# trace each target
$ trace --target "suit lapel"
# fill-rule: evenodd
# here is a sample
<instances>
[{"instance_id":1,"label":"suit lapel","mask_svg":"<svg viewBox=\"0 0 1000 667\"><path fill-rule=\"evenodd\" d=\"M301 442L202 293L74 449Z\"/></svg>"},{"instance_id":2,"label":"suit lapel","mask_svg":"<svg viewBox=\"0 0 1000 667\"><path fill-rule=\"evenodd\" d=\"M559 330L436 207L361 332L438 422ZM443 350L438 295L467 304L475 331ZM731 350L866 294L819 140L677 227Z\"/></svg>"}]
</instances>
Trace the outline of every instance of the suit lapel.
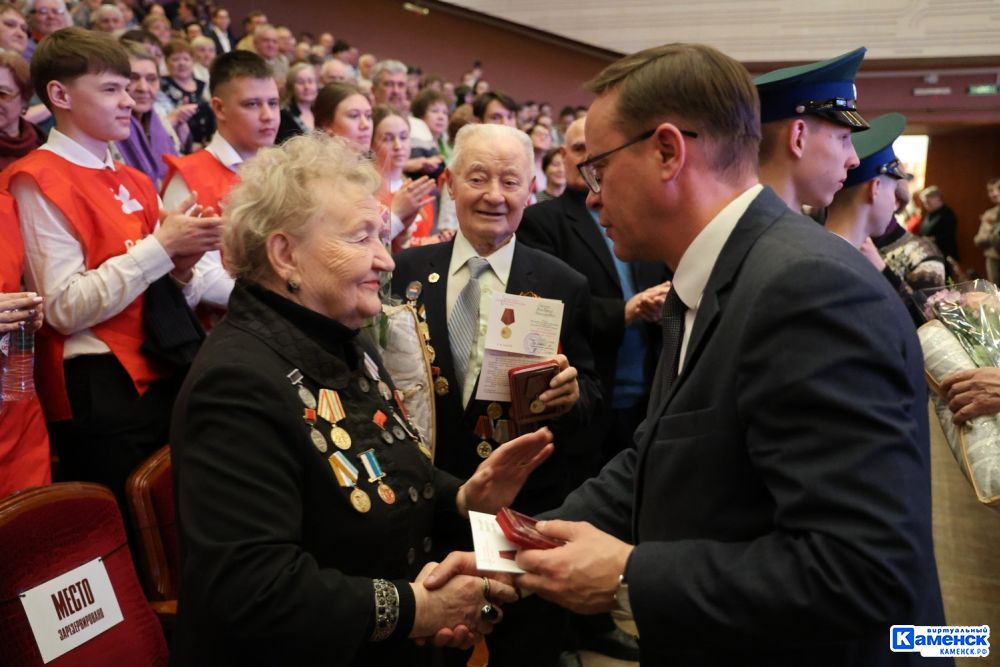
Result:
<instances>
[{"instance_id":1,"label":"suit lapel","mask_svg":"<svg viewBox=\"0 0 1000 667\"><path fill-rule=\"evenodd\" d=\"M659 398L657 405L649 405L642 440L637 443L639 458L636 468L636 477L633 519L633 538L638 539L638 510L640 506L642 490L642 474L650 443L657 434L656 424L667 409L672 399L693 371L717 323L724 311L725 295L747 255L760 236L787 211L787 206L771 189L765 186L764 190L754 199L731 233L716 261L701 299L689 339L682 370L667 393ZM662 369L658 366L653 382L657 386L661 381L660 375Z\"/></svg>"},{"instance_id":2,"label":"suit lapel","mask_svg":"<svg viewBox=\"0 0 1000 667\"><path fill-rule=\"evenodd\" d=\"M435 365L440 368L442 377L446 378L451 386L455 387L454 372L454 364L451 351L447 320L447 291L449 276L449 267L453 242L435 245L435 251L428 260L427 275L422 277L423 289L423 298L428 316L427 320L430 336L430 340L435 352ZM432 282L430 277L436 273L439 277L436 282Z\"/></svg>"},{"instance_id":3,"label":"suit lapel","mask_svg":"<svg viewBox=\"0 0 1000 667\"><path fill-rule=\"evenodd\" d=\"M573 194L565 194L564 207L565 212L570 221L571 230L596 257L612 282L620 285L620 280L611 255L611 251L606 241L586 206L585 202L578 200Z\"/></svg>"}]
</instances>

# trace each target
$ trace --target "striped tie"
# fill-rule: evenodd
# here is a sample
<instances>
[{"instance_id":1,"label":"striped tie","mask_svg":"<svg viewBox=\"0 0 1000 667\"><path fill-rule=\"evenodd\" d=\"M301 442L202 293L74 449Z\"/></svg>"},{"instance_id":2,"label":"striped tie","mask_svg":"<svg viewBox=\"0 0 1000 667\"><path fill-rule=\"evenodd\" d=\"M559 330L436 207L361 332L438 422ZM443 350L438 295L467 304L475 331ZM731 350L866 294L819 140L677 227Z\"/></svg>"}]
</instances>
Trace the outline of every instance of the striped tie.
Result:
<instances>
[{"instance_id":1,"label":"striped tie","mask_svg":"<svg viewBox=\"0 0 1000 667\"><path fill-rule=\"evenodd\" d=\"M472 257L466 262L470 272L469 281L459 294L451 313L448 322L451 347L456 373L456 379L463 388L474 343L479 325L480 295L479 279L490 266L486 259L479 257Z\"/></svg>"}]
</instances>

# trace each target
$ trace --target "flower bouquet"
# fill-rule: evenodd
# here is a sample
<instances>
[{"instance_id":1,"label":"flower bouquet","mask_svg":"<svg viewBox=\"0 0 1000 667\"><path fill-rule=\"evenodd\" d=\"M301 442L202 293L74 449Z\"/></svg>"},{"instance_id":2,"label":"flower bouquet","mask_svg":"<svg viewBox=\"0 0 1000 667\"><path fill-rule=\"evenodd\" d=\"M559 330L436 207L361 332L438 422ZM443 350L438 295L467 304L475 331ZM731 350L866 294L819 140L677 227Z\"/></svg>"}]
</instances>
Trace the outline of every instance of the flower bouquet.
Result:
<instances>
[{"instance_id":1,"label":"flower bouquet","mask_svg":"<svg viewBox=\"0 0 1000 667\"><path fill-rule=\"evenodd\" d=\"M940 394L940 383L946 377L958 371L980 367L1000 367L1000 293L993 284L981 279L951 286L920 291L916 296L928 321L918 329L925 365L925 372L932 391L932 401L951 450L981 503L992 506L1000 506L1000 415L976 417L962 426L955 425L946 398Z\"/></svg>"}]
</instances>

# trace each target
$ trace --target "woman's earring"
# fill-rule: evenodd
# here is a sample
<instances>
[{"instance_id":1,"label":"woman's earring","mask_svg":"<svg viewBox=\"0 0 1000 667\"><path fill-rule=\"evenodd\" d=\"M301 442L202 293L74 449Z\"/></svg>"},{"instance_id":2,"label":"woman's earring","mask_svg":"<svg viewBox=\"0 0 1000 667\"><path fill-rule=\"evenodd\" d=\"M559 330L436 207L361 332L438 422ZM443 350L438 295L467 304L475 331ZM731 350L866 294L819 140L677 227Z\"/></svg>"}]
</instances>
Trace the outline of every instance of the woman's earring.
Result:
<instances>
[{"instance_id":1,"label":"woman's earring","mask_svg":"<svg viewBox=\"0 0 1000 667\"><path fill-rule=\"evenodd\" d=\"M300 286L297 282L291 279L288 279L286 285L287 291L294 294L299 291Z\"/></svg>"}]
</instances>

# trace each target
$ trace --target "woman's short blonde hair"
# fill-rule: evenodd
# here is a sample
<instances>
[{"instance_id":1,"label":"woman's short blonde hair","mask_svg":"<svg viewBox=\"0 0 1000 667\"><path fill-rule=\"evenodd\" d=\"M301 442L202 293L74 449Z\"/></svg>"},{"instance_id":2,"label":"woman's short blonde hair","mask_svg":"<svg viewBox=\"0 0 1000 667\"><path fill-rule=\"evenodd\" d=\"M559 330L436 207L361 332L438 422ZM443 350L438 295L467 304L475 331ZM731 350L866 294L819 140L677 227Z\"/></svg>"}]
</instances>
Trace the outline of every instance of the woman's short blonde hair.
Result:
<instances>
[{"instance_id":1,"label":"woman's short blonde hair","mask_svg":"<svg viewBox=\"0 0 1000 667\"><path fill-rule=\"evenodd\" d=\"M261 282L275 275L267 256L266 240L276 232L282 231L295 236L301 235L311 222L321 213L325 195L332 189L342 190L351 185L374 195L380 183L380 178L369 160L360 157L346 139L328 136L321 132L312 132L289 140L279 146L263 149L239 169L240 181L231 191L226 201L225 214L229 221L224 238L223 251L227 270L234 278L255 282Z\"/></svg>"}]
</instances>

